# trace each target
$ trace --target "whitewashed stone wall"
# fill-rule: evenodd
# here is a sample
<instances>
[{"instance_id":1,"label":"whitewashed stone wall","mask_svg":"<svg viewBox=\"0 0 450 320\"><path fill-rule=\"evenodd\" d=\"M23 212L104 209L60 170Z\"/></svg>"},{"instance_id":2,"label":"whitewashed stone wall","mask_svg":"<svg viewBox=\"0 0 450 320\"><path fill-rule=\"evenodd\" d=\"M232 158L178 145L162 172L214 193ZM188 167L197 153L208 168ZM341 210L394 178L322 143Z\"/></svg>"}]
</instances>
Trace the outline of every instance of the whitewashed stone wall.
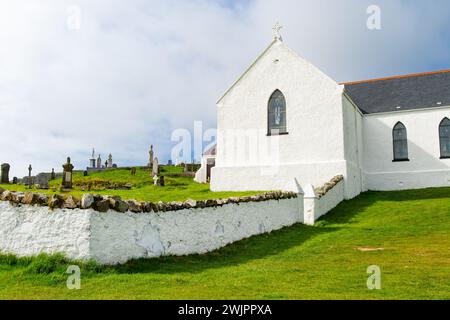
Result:
<instances>
[{"instance_id":1,"label":"whitewashed stone wall","mask_svg":"<svg viewBox=\"0 0 450 320\"><path fill-rule=\"evenodd\" d=\"M273 200L265 202L254 202L199 209L189 209L173 212L136 214L130 213L123 214L112 211L105 213L94 212L91 217L91 255L95 260L108 264L124 262L132 258L149 257L156 257L164 255L184 255L209 252L250 236L265 233L298 223L303 222L303 204L302 197L284 200Z\"/></svg>"},{"instance_id":2,"label":"whitewashed stone wall","mask_svg":"<svg viewBox=\"0 0 450 320\"><path fill-rule=\"evenodd\" d=\"M183 255L208 252L253 235L261 234L303 222L303 198L301 193L298 198L231 204L218 207L187 209L178 211L142 213L108 211L103 213L89 209L56 209L52 211L47 207L23 205L13 205L8 202L0 202L0 251L4 253L12 253L19 256L34 255L43 252L51 254L61 252L71 259L94 259L100 263L111 264L124 262L132 258L149 257L156 257L164 255Z\"/></svg>"},{"instance_id":3,"label":"whitewashed stone wall","mask_svg":"<svg viewBox=\"0 0 450 320\"><path fill-rule=\"evenodd\" d=\"M48 207L43 207L24 205L13 205L5 201L0 201L0 251L4 253L11 253L21 256L27 256L36 255L42 252L52 254L62 252L72 259L82 259L90 257L91 215L94 210L83 210L79 209L75 210L61 209L50 211Z\"/></svg>"},{"instance_id":4,"label":"whitewashed stone wall","mask_svg":"<svg viewBox=\"0 0 450 320\"><path fill-rule=\"evenodd\" d=\"M314 225L315 221L336 207L340 203L344 200L344 196L345 192L344 187L344 181L340 181L330 190L323 196L319 197L312 186L311 184L305 188L304 201L304 223L308 225Z\"/></svg>"}]
</instances>

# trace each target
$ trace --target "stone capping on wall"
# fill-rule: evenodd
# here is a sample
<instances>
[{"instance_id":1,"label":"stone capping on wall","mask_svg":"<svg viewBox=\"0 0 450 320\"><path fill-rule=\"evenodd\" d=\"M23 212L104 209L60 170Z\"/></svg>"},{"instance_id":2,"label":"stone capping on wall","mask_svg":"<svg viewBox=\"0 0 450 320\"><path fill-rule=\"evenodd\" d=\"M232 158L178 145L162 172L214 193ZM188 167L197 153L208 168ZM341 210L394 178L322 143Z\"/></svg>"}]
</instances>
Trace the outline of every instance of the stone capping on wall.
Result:
<instances>
[{"instance_id":1,"label":"stone capping on wall","mask_svg":"<svg viewBox=\"0 0 450 320\"><path fill-rule=\"evenodd\" d=\"M333 177L330 181L326 183L321 187L315 188L314 191L316 195L317 198L319 199L325 195L331 190L340 182L344 180L344 179L343 175L340 175Z\"/></svg>"},{"instance_id":2,"label":"stone capping on wall","mask_svg":"<svg viewBox=\"0 0 450 320\"><path fill-rule=\"evenodd\" d=\"M28 192L18 192L6 190L0 188L0 201L8 201L14 205L28 205L47 206L51 209L56 209L60 208L65 209L93 209L100 212L106 212L110 209L119 212L125 212L130 211L135 213L148 212L156 212L175 211L187 209L214 207L218 207L229 204L237 204L251 202L257 202L297 198L297 193L291 192L274 191L252 196L232 197L222 199L194 200L190 199L183 202L142 202L134 200L123 200L118 196L112 196L92 194L84 194L81 200L70 195L66 197L58 194L48 195L40 193Z\"/></svg>"}]
</instances>

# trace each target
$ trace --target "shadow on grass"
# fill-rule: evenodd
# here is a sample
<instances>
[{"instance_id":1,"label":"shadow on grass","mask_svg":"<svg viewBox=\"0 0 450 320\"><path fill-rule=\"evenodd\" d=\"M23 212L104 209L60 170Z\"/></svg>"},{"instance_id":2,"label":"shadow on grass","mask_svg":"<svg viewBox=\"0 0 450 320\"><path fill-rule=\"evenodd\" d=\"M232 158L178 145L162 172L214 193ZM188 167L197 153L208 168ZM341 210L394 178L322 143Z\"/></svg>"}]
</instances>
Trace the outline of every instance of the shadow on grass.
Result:
<instances>
[{"instance_id":1,"label":"shadow on grass","mask_svg":"<svg viewBox=\"0 0 450 320\"><path fill-rule=\"evenodd\" d=\"M266 234L256 236L236 242L227 246L212 252L200 255L193 255L177 257L173 256L150 259L137 259L131 260L124 264L113 266L105 266L105 271L130 274L141 273L160 273L164 274L181 273L194 273L201 272L206 269L227 267L232 266L237 266L253 260L262 259L281 253L293 247L297 246L318 235L336 231L338 228L318 228L299 224L286 228Z\"/></svg>"}]
</instances>

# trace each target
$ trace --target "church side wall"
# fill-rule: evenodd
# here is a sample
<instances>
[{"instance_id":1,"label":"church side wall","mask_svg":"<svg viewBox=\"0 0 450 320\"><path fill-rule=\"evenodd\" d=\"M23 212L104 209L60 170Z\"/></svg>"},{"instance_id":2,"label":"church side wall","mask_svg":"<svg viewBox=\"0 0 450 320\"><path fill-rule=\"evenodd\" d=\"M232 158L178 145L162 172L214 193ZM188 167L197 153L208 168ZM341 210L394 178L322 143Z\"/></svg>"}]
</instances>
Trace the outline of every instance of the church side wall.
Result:
<instances>
[{"instance_id":1,"label":"church side wall","mask_svg":"<svg viewBox=\"0 0 450 320\"><path fill-rule=\"evenodd\" d=\"M430 110L420 110L370 115L366 115L363 119L365 188L373 191L413 189L431 187L441 187L450 185L450 159L440 159L439 125L444 117L450 117L450 107ZM393 162L393 152L392 129L399 120L406 126L408 138L409 162Z\"/></svg>"}]
</instances>

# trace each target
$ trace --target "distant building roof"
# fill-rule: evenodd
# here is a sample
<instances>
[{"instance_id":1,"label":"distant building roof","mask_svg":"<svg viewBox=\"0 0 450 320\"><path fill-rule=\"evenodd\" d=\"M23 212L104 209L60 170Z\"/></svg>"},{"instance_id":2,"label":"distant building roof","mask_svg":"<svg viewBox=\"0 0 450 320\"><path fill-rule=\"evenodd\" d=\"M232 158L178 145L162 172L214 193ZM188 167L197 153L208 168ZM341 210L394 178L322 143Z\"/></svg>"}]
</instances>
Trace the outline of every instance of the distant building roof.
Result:
<instances>
[{"instance_id":1,"label":"distant building roof","mask_svg":"<svg viewBox=\"0 0 450 320\"><path fill-rule=\"evenodd\" d=\"M345 91L364 114L421 109L445 106L450 106L450 70L444 70L440 71L383 78L354 82L342 83L345 87Z\"/></svg>"},{"instance_id":2,"label":"distant building roof","mask_svg":"<svg viewBox=\"0 0 450 320\"><path fill-rule=\"evenodd\" d=\"M216 155L216 150L217 144L214 145L204 152L203 155L212 156Z\"/></svg>"}]
</instances>

